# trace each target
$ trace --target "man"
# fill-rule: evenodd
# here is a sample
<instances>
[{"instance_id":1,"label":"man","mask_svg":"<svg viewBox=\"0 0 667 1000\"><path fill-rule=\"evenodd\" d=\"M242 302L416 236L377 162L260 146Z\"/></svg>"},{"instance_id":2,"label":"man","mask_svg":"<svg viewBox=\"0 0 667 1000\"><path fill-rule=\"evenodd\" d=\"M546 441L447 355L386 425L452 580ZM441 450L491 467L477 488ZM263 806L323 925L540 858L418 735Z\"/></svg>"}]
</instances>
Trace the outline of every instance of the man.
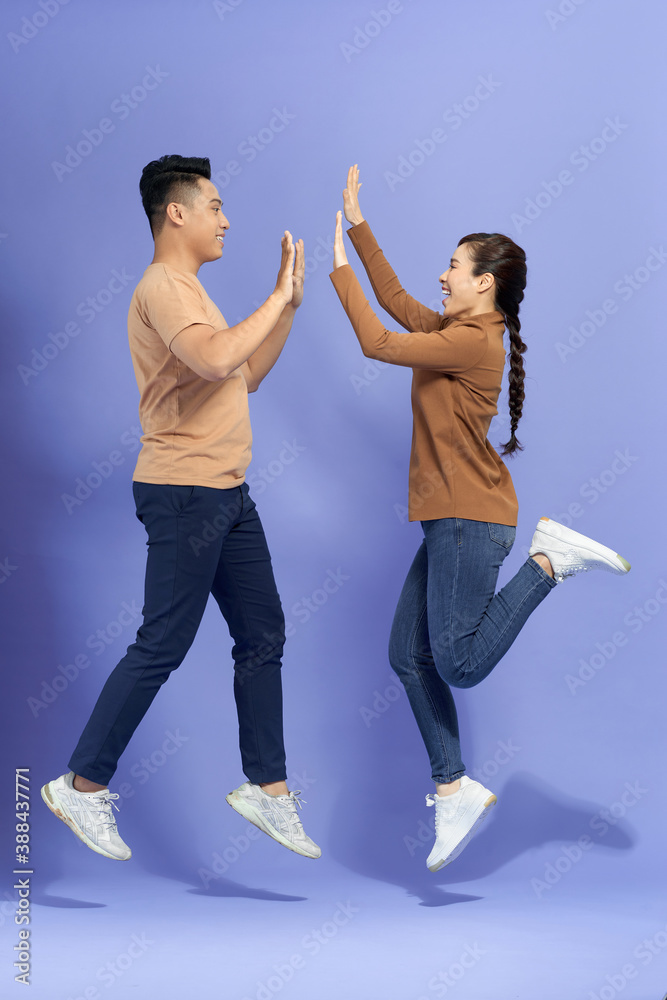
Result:
<instances>
[{"instance_id":1,"label":"man","mask_svg":"<svg viewBox=\"0 0 667 1000\"><path fill-rule=\"evenodd\" d=\"M214 595L234 640L234 691L238 713L242 767L248 780L226 798L235 810L287 848L308 857L319 858L321 851L305 833L297 815L298 793L287 791L282 725L281 657L284 640L284 619L262 526L244 478L252 449L247 394L256 390L278 359L303 296L304 248L286 231L282 241L282 257L275 289L255 312L231 329L196 277L201 264L221 258L228 225L207 159L172 155L150 162L142 172L140 191L155 243L154 257L133 294L128 319L130 348L140 393L140 416L144 433L132 484L138 516L149 534L143 621L134 643L109 677L69 763L70 773L46 784L41 791L45 802L88 847L110 858L128 860L132 852L119 836L112 809L118 796L107 789L119 758L162 684L182 662L197 632L210 593Z\"/></svg>"}]
</instances>

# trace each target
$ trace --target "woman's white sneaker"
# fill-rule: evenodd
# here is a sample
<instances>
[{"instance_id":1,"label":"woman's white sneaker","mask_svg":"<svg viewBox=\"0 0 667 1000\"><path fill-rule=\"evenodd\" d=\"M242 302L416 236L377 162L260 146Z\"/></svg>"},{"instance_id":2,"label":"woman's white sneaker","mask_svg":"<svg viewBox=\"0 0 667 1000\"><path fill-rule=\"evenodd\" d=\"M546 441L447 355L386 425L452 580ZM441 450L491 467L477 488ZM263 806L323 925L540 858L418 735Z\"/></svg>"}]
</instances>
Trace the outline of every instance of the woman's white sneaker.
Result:
<instances>
[{"instance_id":1,"label":"woman's white sneaker","mask_svg":"<svg viewBox=\"0 0 667 1000\"><path fill-rule=\"evenodd\" d=\"M464 775L460 778L461 786L458 791L445 796L430 794L426 796L427 806L435 806L436 841L426 863L429 870L435 872L451 862L461 853L497 801L496 796L478 782L471 779Z\"/></svg>"},{"instance_id":2,"label":"woman's white sneaker","mask_svg":"<svg viewBox=\"0 0 667 1000\"><path fill-rule=\"evenodd\" d=\"M116 860L128 860L131 856L131 850L119 836L112 807L117 809L115 802L120 796L116 793L110 793L107 788L94 793L81 793L73 787L74 772L70 772L44 785L40 792L44 801L51 811L67 825L83 843L96 852Z\"/></svg>"},{"instance_id":3,"label":"woman's white sneaker","mask_svg":"<svg viewBox=\"0 0 667 1000\"><path fill-rule=\"evenodd\" d=\"M542 553L548 558L552 565L555 581L560 584L564 579L582 572L598 569L624 576L631 568L629 562L609 548L551 519L544 517L539 521L529 549L529 557Z\"/></svg>"},{"instance_id":4,"label":"woman's white sneaker","mask_svg":"<svg viewBox=\"0 0 667 1000\"><path fill-rule=\"evenodd\" d=\"M305 833L297 812L297 806L302 809L302 801L298 797L301 791L293 791L286 795L273 796L265 793L259 785L247 782L226 796L226 801L242 816L285 847L303 856L318 859L321 855L321 850Z\"/></svg>"}]
</instances>

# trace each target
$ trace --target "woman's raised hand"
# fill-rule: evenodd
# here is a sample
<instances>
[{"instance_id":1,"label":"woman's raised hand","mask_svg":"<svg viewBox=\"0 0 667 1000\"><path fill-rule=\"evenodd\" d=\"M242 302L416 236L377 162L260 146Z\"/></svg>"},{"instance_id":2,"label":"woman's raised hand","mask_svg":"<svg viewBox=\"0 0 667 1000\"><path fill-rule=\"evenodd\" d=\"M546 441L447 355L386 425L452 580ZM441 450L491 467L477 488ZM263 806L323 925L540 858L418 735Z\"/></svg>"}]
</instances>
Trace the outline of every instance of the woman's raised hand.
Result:
<instances>
[{"instance_id":1,"label":"woman's raised hand","mask_svg":"<svg viewBox=\"0 0 667 1000\"><path fill-rule=\"evenodd\" d=\"M358 164L349 167L346 188L343 192L344 210L347 221L352 225L357 225L365 220L360 210L358 194L360 188Z\"/></svg>"},{"instance_id":2,"label":"woman's raised hand","mask_svg":"<svg viewBox=\"0 0 667 1000\"><path fill-rule=\"evenodd\" d=\"M333 265L334 269L348 264L343 238L342 225L342 212L339 210L336 217L336 224L334 242L334 250Z\"/></svg>"}]
</instances>

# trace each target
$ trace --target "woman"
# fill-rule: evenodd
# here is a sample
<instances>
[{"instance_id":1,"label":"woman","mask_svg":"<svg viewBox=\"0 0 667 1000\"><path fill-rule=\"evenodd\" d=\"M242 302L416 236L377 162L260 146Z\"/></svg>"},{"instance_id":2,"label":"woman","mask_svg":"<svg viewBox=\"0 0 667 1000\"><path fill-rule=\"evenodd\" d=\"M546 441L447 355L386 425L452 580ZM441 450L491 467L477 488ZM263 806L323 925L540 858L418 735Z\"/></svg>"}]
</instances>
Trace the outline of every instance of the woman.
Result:
<instances>
[{"instance_id":1,"label":"woman","mask_svg":"<svg viewBox=\"0 0 667 1000\"><path fill-rule=\"evenodd\" d=\"M449 686L471 687L482 681L505 654L529 616L554 587L568 577L595 568L625 575L631 566L610 549L545 517L538 523L525 564L498 594L494 592L500 566L514 543L518 506L509 471L486 437L499 395L505 358L502 335L507 327L510 342L509 395L511 434L501 453L508 456L523 448L516 437L524 396L523 344L518 313L526 281L525 253L509 238L498 234L475 233L460 240L451 262L439 279L443 292L444 316L424 306L406 294L377 244L359 206L359 175L357 165L350 168L343 198L350 237L367 272L379 304L409 333L389 332L372 311L347 260L343 242L341 212L337 216L332 281L367 357L412 368L413 434L409 486L409 519L421 521L424 537L404 584L392 627L389 652L391 665L403 683L429 754L437 794L425 797L436 809L436 841L426 863L435 872L458 856L496 801L496 795L466 776L461 758L456 710Z\"/></svg>"}]
</instances>

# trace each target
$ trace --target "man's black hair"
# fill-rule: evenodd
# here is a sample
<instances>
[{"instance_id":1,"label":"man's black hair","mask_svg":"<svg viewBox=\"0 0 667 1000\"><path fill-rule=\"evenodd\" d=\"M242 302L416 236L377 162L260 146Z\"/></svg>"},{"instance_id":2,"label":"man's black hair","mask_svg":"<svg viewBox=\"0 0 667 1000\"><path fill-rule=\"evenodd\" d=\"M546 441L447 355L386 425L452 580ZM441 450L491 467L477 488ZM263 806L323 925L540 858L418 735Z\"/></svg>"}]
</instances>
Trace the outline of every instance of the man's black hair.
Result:
<instances>
[{"instance_id":1,"label":"man's black hair","mask_svg":"<svg viewBox=\"0 0 667 1000\"><path fill-rule=\"evenodd\" d=\"M191 205L198 193L200 176L210 180L211 174L209 158L185 157L173 154L163 156L151 162L144 167L139 185L144 209L148 217L153 237L157 236L164 227L166 205L174 201Z\"/></svg>"}]
</instances>

